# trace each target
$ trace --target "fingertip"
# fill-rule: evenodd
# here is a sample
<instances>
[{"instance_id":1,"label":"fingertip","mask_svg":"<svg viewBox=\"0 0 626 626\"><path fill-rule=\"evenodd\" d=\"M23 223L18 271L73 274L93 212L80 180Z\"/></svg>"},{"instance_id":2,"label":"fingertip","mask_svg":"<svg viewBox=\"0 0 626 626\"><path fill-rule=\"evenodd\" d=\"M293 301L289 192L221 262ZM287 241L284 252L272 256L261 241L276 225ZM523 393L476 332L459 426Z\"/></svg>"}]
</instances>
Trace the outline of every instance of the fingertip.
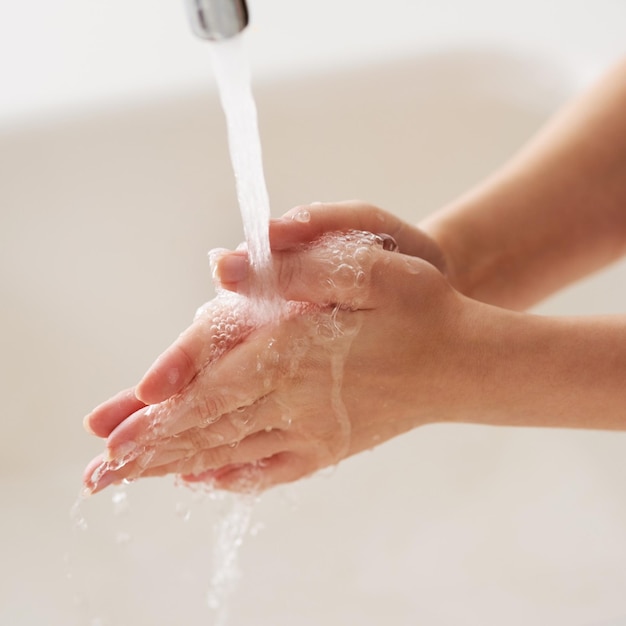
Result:
<instances>
[{"instance_id":1,"label":"fingertip","mask_svg":"<svg viewBox=\"0 0 626 626\"><path fill-rule=\"evenodd\" d=\"M113 482L114 476L112 472L108 472L108 467L103 455L99 455L91 460L85 469L83 475L84 495L92 495L100 491Z\"/></svg>"},{"instance_id":2,"label":"fingertip","mask_svg":"<svg viewBox=\"0 0 626 626\"><path fill-rule=\"evenodd\" d=\"M314 469L305 459L291 452L281 452L251 463L227 466L212 473L211 483L216 489L240 493L260 493L278 485L294 482L312 473Z\"/></svg>"},{"instance_id":3,"label":"fingertip","mask_svg":"<svg viewBox=\"0 0 626 626\"><path fill-rule=\"evenodd\" d=\"M104 460L104 456L101 454L92 459L85 468L83 475L83 482L86 484L91 480L96 469L101 465Z\"/></svg>"},{"instance_id":4,"label":"fingertip","mask_svg":"<svg viewBox=\"0 0 626 626\"><path fill-rule=\"evenodd\" d=\"M90 491L91 495L93 495L103 490L107 487L116 482L120 480L113 471L105 471L93 485L92 487L87 487Z\"/></svg>"},{"instance_id":5,"label":"fingertip","mask_svg":"<svg viewBox=\"0 0 626 626\"><path fill-rule=\"evenodd\" d=\"M321 202L314 202L307 205L299 205L292 208L279 218L270 220L269 231L270 244L272 249L277 251L289 249L301 244L310 242L323 232L323 225L320 231L319 217L323 215L325 204Z\"/></svg>"},{"instance_id":6,"label":"fingertip","mask_svg":"<svg viewBox=\"0 0 626 626\"><path fill-rule=\"evenodd\" d=\"M269 229L270 248L275 251L281 251L290 249L301 244L306 243L314 239L317 233L313 228L309 219L305 222L295 220L289 213L281 218L270 220Z\"/></svg>"},{"instance_id":7,"label":"fingertip","mask_svg":"<svg viewBox=\"0 0 626 626\"><path fill-rule=\"evenodd\" d=\"M223 254L215 260L214 271L214 275L221 285L227 288L246 282L249 271L248 254L241 250Z\"/></svg>"},{"instance_id":8,"label":"fingertip","mask_svg":"<svg viewBox=\"0 0 626 626\"><path fill-rule=\"evenodd\" d=\"M89 434L91 435L98 436L102 436L104 435L100 435L92 428L91 424L92 416L92 412L84 417L82 422L84 430Z\"/></svg>"},{"instance_id":9,"label":"fingertip","mask_svg":"<svg viewBox=\"0 0 626 626\"><path fill-rule=\"evenodd\" d=\"M87 432L98 437L105 438L123 421L138 410L146 405L136 397L134 389L130 388L120 392L91 411L83 420L83 426Z\"/></svg>"},{"instance_id":10,"label":"fingertip","mask_svg":"<svg viewBox=\"0 0 626 626\"><path fill-rule=\"evenodd\" d=\"M218 276L217 269L217 265L220 258L225 254L229 253L230 250L223 248L216 248L209 251L208 255L212 278L215 285L218 286L220 282Z\"/></svg>"},{"instance_id":11,"label":"fingertip","mask_svg":"<svg viewBox=\"0 0 626 626\"><path fill-rule=\"evenodd\" d=\"M194 367L191 359L179 345L174 344L163 353L150 367L135 389L135 393L138 399L147 405L157 404L169 398L184 388L194 375Z\"/></svg>"},{"instance_id":12,"label":"fingertip","mask_svg":"<svg viewBox=\"0 0 626 626\"><path fill-rule=\"evenodd\" d=\"M137 396L141 401L147 405L157 404L167 399L176 392L176 386L169 383L175 376L174 372L171 373L172 378L168 378L168 374L156 369L148 372L137 386Z\"/></svg>"},{"instance_id":13,"label":"fingertip","mask_svg":"<svg viewBox=\"0 0 626 626\"><path fill-rule=\"evenodd\" d=\"M154 373L153 370L149 370L137 386L136 393L138 398L147 405L154 404L161 402L164 394L162 387L158 383L158 373Z\"/></svg>"}]
</instances>

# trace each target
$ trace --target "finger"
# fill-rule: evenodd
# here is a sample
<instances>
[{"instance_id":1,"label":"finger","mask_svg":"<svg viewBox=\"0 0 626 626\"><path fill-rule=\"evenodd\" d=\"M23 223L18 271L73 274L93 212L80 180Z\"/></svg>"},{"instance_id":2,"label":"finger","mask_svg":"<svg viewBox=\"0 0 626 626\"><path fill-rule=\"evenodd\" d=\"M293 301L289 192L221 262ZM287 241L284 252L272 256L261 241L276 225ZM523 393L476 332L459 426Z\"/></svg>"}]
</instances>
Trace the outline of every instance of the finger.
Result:
<instances>
[{"instance_id":1,"label":"finger","mask_svg":"<svg viewBox=\"0 0 626 626\"><path fill-rule=\"evenodd\" d=\"M147 404L157 404L180 392L192 381L199 371L245 338L255 326L248 302L239 297L224 297L212 301L200 309L193 324L158 358L148 370L135 390L137 397Z\"/></svg>"},{"instance_id":2,"label":"finger","mask_svg":"<svg viewBox=\"0 0 626 626\"><path fill-rule=\"evenodd\" d=\"M273 456L284 450L289 445L288 438L283 431L275 430L269 432L264 431L256 433L244 439L236 446L226 445L199 451L187 458L178 458L156 465L149 449L120 468L107 467L105 462L100 472L96 469L97 476L89 482L94 484L93 493L97 493L107 486L125 479L132 480L145 477L162 476L169 474L198 475L232 465L255 463L264 458Z\"/></svg>"},{"instance_id":3,"label":"finger","mask_svg":"<svg viewBox=\"0 0 626 626\"><path fill-rule=\"evenodd\" d=\"M357 201L348 201L344 202L324 203L319 202L295 207L278 219L271 219L270 224L270 241L273 250L286 250L311 241L328 232L354 230L365 231L375 233L387 233L395 238L399 244L404 241L403 232L408 225L396 216L377 207Z\"/></svg>"},{"instance_id":4,"label":"finger","mask_svg":"<svg viewBox=\"0 0 626 626\"><path fill-rule=\"evenodd\" d=\"M83 425L87 431L97 436L106 438L121 422L137 411L146 406L145 403L138 399L135 394L134 387L120 392L94 409L91 413L86 416L83 421Z\"/></svg>"},{"instance_id":5,"label":"finger","mask_svg":"<svg viewBox=\"0 0 626 626\"><path fill-rule=\"evenodd\" d=\"M273 252L273 266L276 273L277 288L281 296L287 300L313 303L323 306L331 304L341 304L351 308L368 308L369 284L373 266L385 257L384 239L370 233L352 231L344 234L334 233L327 234L313 243L297 251ZM245 254L239 253L224 254L216 263L216 274L226 288L245 294L250 291L248 260Z\"/></svg>"},{"instance_id":6,"label":"finger","mask_svg":"<svg viewBox=\"0 0 626 626\"><path fill-rule=\"evenodd\" d=\"M200 451L229 446L234 447L240 444L243 440L262 432L270 432L285 427L289 424L281 418L279 411L273 411L262 419L257 419L253 416L247 416L243 413L221 417L216 423L204 428L193 428L186 431L177 436L146 445L148 461L141 463L145 466L159 466L190 458Z\"/></svg>"},{"instance_id":7,"label":"finger","mask_svg":"<svg viewBox=\"0 0 626 626\"><path fill-rule=\"evenodd\" d=\"M246 441L246 445L258 437L263 437L267 434L277 434L278 429L267 428L250 431L249 435L243 435L241 439L233 441L229 444L215 445L214 440L211 435L207 435L209 445L203 445L205 434L199 428L190 431L180 438L172 438L166 441L163 445L159 444L154 448L147 448L146 453L138 458L138 464L146 471L152 468L172 465L178 462L183 463L195 458L202 460L202 468L212 468L221 466L231 462L240 462L234 460L233 452ZM181 442L182 437L187 440Z\"/></svg>"},{"instance_id":8,"label":"finger","mask_svg":"<svg viewBox=\"0 0 626 626\"><path fill-rule=\"evenodd\" d=\"M105 461L102 454L95 457L86 467L83 473L83 483L86 489L92 491L95 487L97 483L98 476L96 473L97 469L102 466Z\"/></svg>"},{"instance_id":9,"label":"finger","mask_svg":"<svg viewBox=\"0 0 626 626\"><path fill-rule=\"evenodd\" d=\"M139 447L161 439L177 435L195 427L205 427L214 423L223 416L231 413L242 407L248 407L272 392L277 374L276 361L289 352L284 340L272 336L272 329L268 327L258 331L257 336L251 336L248 341L237 346L210 368L204 370L188 387L183 394L177 395L159 404L142 409L123 422L112 432L107 441L107 448L111 459L128 454L132 447Z\"/></svg>"},{"instance_id":10,"label":"finger","mask_svg":"<svg viewBox=\"0 0 626 626\"><path fill-rule=\"evenodd\" d=\"M211 485L218 489L241 493L260 492L275 486L296 481L313 473L317 468L313 462L293 452L282 452L261 460L253 464L227 466L217 471L212 472L202 479L210 481ZM196 477L183 476L182 478L191 482L197 481Z\"/></svg>"},{"instance_id":11,"label":"finger","mask_svg":"<svg viewBox=\"0 0 626 626\"><path fill-rule=\"evenodd\" d=\"M446 265L444 256L439 246L432 238L419 228L408 223L394 215L375 206L356 201L329 203L316 203L306 206L299 206L292 209L280 218L271 220L269 231L272 249L279 251L293 248L303 243L311 242L325 232L355 230L371 232L376 234L385 233L393 237L402 253L424 259L445 273Z\"/></svg>"},{"instance_id":12,"label":"finger","mask_svg":"<svg viewBox=\"0 0 626 626\"><path fill-rule=\"evenodd\" d=\"M133 456L119 461L112 461L108 460L101 454L94 458L87 466L83 475L83 482L86 494L95 494L113 483L123 479L123 474L117 478L121 468L132 463Z\"/></svg>"}]
</instances>

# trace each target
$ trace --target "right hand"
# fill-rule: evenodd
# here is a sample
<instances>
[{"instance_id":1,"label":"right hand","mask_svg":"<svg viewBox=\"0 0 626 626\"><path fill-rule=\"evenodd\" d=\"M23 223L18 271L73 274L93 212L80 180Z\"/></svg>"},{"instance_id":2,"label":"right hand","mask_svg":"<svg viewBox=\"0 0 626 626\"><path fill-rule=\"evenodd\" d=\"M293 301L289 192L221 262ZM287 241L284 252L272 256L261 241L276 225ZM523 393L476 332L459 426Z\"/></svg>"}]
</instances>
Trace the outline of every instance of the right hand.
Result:
<instances>
[{"instance_id":1,"label":"right hand","mask_svg":"<svg viewBox=\"0 0 626 626\"><path fill-rule=\"evenodd\" d=\"M435 240L419 228L404 221L391 213L372 205L358 201L350 201L327 203L318 202L308 205L297 206L285 213L281 218L270 220L270 243L273 251L284 251L312 241L327 232L354 230L389 235L395 240L401 253L407 255L423 259L435 267L446 276L450 267L443 251Z\"/></svg>"}]
</instances>

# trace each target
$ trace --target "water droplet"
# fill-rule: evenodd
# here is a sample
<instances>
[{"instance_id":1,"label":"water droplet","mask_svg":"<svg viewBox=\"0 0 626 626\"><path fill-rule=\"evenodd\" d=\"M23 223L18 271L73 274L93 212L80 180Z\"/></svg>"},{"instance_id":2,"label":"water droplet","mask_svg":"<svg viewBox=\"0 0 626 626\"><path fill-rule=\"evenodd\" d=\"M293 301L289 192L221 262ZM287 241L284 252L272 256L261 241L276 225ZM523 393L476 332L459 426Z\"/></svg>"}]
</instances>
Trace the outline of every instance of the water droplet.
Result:
<instances>
[{"instance_id":1,"label":"water droplet","mask_svg":"<svg viewBox=\"0 0 626 626\"><path fill-rule=\"evenodd\" d=\"M385 251L391 251L393 252L398 251L399 247L396 241L392 236L385 233L379 233L378 238L380 244Z\"/></svg>"},{"instance_id":2,"label":"water droplet","mask_svg":"<svg viewBox=\"0 0 626 626\"><path fill-rule=\"evenodd\" d=\"M112 496L112 501L115 515L120 515L128 513L129 509L129 503L127 494L124 487L118 487L114 492Z\"/></svg>"},{"instance_id":3,"label":"water droplet","mask_svg":"<svg viewBox=\"0 0 626 626\"><path fill-rule=\"evenodd\" d=\"M302 223L306 223L310 222L311 218L311 215L309 211L305 209L301 209L303 210L298 211L293 218L295 222L296 221Z\"/></svg>"},{"instance_id":4,"label":"water droplet","mask_svg":"<svg viewBox=\"0 0 626 626\"><path fill-rule=\"evenodd\" d=\"M73 528L76 530L85 531L89 528L86 520L83 514L82 515L81 505L84 498L81 493L81 495L74 504L71 509L70 514L70 518L73 524Z\"/></svg>"}]
</instances>

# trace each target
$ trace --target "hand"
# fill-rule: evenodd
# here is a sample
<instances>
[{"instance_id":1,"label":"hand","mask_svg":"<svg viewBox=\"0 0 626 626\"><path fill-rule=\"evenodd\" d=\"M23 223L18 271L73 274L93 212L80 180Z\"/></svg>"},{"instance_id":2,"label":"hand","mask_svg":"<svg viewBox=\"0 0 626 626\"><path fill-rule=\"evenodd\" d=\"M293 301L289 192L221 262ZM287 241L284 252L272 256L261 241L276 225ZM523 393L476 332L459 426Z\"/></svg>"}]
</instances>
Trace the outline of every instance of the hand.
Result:
<instances>
[{"instance_id":1,"label":"hand","mask_svg":"<svg viewBox=\"0 0 626 626\"><path fill-rule=\"evenodd\" d=\"M446 276L448 272L449 265L442 250L434 239L417 227L405 222L396 216L375 206L357 201L347 201L331 203L317 203L295 207L279 219L270 220L270 242L273 251L284 251L304 243L311 242L327 232L344 232L348 230L362 231L380 234L385 233L394 239L401 253L424 259L440 270Z\"/></svg>"},{"instance_id":2,"label":"hand","mask_svg":"<svg viewBox=\"0 0 626 626\"><path fill-rule=\"evenodd\" d=\"M85 482L94 491L123 478L178 473L188 480L210 480L221 489L263 488L297 479L429 421L446 409L447 396L442 382L451 369L444 356L459 347L457 323L466 302L429 262L384 249L371 234L323 238L323 242L300 250L276 252L274 259L279 291L285 300L278 323L256 327L249 312L250 300L238 296L212 303L148 372L133 394L128 391L96 410L86 421L89 430L107 437L109 464L98 458L86 469ZM245 294L248 288L246 256L240 252L224 255L217 264L217 273L228 287ZM228 342L220 347L214 329L225 313L235 322Z\"/></svg>"}]
</instances>

